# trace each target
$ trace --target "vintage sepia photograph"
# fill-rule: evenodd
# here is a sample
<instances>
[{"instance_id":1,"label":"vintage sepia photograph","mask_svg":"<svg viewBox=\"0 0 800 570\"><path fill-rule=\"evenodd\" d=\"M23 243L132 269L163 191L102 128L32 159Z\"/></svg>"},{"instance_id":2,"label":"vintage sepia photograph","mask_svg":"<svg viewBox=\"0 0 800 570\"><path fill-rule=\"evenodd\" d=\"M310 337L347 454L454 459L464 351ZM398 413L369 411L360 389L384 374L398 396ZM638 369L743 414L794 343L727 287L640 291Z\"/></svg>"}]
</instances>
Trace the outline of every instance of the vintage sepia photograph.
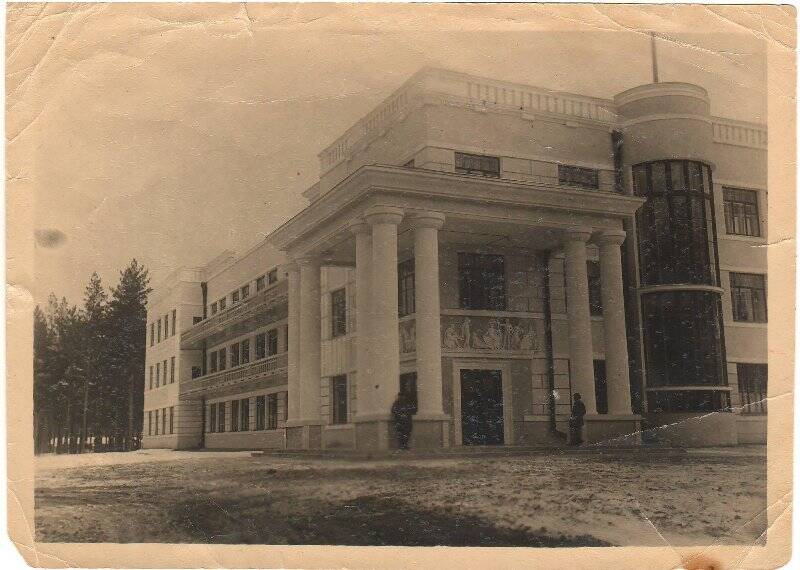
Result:
<instances>
[{"instance_id":1,"label":"vintage sepia photograph","mask_svg":"<svg viewBox=\"0 0 800 570\"><path fill-rule=\"evenodd\" d=\"M534 556L565 555L561 562L542 558L539 567L567 568L571 556L619 556L622 562L584 562L586 568L777 568L790 557L788 533L772 525L789 511L794 317L794 110L772 105L773 89L794 101L795 11L790 7L585 5L283 4L11 4L7 5L6 79L9 317L21 321L16 364L9 362L9 443L9 461L27 465L32 504L8 515L25 529L12 537L28 562L37 566L376 567L432 567L426 547L451 547L452 557L484 556L478 568L532 567ZM372 549L308 551L321 556L374 555L372 562L328 558L214 559L209 547L240 545L231 556L257 546L411 547L396 558ZM772 152L783 152L784 179L771 170ZM776 75L771 64L774 49L789 63ZM159 546L207 550L171 550L173 558L156 558ZM64 558L68 544L87 546L80 555ZM644 559L631 547L653 547ZM112 550L140 542L148 548Z\"/></svg>"}]
</instances>

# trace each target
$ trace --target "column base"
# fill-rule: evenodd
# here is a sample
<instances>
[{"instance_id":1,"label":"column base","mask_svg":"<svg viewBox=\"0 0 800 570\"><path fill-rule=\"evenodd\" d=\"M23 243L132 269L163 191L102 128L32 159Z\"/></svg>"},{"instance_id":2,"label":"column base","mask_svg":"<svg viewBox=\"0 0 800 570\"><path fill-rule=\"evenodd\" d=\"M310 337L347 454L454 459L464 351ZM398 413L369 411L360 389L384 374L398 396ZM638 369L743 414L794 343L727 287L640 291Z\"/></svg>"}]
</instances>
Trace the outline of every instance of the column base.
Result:
<instances>
[{"instance_id":1,"label":"column base","mask_svg":"<svg viewBox=\"0 0 800 570\"><path fill-rule=\"evenodd\" d=\"M634 414L599 414L585 416L583 429L584 441L588 445L608 447L629 447L641 445L641 425L642 417Z\"/></svg>"},{"instance_id":2,"label":"column base","mask_svg":"<svg viewBox=\"0 0 800 570\"><path fill-rule=\"evenodd\" d=\"M307 424L295 425L300 422L287 422L286 430L286 445L287 449L303 450L316 449L320 449L322 445L322 424Z\"/></svg>"},{"instance_id":3,"label":"column base","mask_svg":"<svg viewBox=\"0 0 800 570\"><path fill-rule=\"evenodd\" d=\"M421 449L425 450L436 449L440 449L444 447L449 447L449 425L450 417L442 414L432 414L422 415L418 414L413 417L412 430L410 441L410 445L411 449Z\"/></svg>"}]
</instances>

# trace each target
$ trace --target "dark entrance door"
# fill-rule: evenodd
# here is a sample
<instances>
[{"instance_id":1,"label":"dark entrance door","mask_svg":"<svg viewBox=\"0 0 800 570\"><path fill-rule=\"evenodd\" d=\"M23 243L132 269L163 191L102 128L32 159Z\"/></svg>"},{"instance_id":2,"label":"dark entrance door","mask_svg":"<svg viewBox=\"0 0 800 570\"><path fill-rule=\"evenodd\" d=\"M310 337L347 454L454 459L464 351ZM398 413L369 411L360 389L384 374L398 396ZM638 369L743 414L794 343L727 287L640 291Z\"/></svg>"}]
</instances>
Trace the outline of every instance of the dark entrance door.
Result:
<instances>
[{"instance_id":1,"label":"dark entrance door","mask_svg":"<svg viewBox=\"0 0 800 570\"><path fill-rule=\"evenodd\" d=\"M502 374L500 370L461 370L461 405L462 439L463 445L502 445L504 441Z\"/></svg>"}]
</instances>

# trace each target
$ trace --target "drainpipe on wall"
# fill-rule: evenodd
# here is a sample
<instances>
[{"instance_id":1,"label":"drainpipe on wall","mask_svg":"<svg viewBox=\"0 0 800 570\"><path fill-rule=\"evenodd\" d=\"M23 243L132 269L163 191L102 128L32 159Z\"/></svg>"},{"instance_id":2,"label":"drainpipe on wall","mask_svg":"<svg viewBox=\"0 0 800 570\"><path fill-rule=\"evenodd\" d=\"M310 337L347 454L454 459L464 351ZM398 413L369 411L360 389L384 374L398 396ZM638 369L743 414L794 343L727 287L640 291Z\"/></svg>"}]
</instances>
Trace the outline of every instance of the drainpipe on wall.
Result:
<instances>
[{"instance_id":1,"label":"drainpipe on wall","mask_svg":"<svg viewBox=\"0 0 800 570\"><path fill-rule=\"evenodd\" d=\"M553 341L551 323L550 268L551 252L547 251L544 258L545 279L544 296L544 310L545 350L548 367L548 373L547 377L548 385L548 407L550 431L555 434L556 430L556 416L555 401L553 396L555 388L554 376L555 372L553 352Z\"/></svg>"}]
</instances>

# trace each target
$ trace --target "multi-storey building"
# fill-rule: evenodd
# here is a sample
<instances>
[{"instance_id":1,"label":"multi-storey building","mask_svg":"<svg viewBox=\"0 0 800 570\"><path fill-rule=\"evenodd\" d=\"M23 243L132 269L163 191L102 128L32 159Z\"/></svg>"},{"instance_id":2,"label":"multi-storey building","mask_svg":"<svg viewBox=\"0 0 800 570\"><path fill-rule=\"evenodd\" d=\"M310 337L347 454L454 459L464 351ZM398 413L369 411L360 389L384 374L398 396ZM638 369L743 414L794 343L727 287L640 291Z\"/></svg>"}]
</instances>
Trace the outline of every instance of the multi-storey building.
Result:
<instances>
[{"instance_id":1,"label":"multi-storey building","mask_svg":"<svg viewBox=\"0 0 800 570\"><path fill-rule=\"evenodd\" d=\"M310 204L242 257L222 256L205 267L176 272L156 294L149 311L144 445L149 447L385 449L394 446L390 410L400 389L417 399L411 446L438 447L484 444L531 445L559 443L566 431L572 395L579 391L587 409L585 435L588 441L636 444L642 440L694 446L766 440L766 127L713 116L707 91L687 83L654 83L628 89L610 101L427 68L418 73L320 154L321 179L304 194Z\"/></svg>"}]
</instances>

